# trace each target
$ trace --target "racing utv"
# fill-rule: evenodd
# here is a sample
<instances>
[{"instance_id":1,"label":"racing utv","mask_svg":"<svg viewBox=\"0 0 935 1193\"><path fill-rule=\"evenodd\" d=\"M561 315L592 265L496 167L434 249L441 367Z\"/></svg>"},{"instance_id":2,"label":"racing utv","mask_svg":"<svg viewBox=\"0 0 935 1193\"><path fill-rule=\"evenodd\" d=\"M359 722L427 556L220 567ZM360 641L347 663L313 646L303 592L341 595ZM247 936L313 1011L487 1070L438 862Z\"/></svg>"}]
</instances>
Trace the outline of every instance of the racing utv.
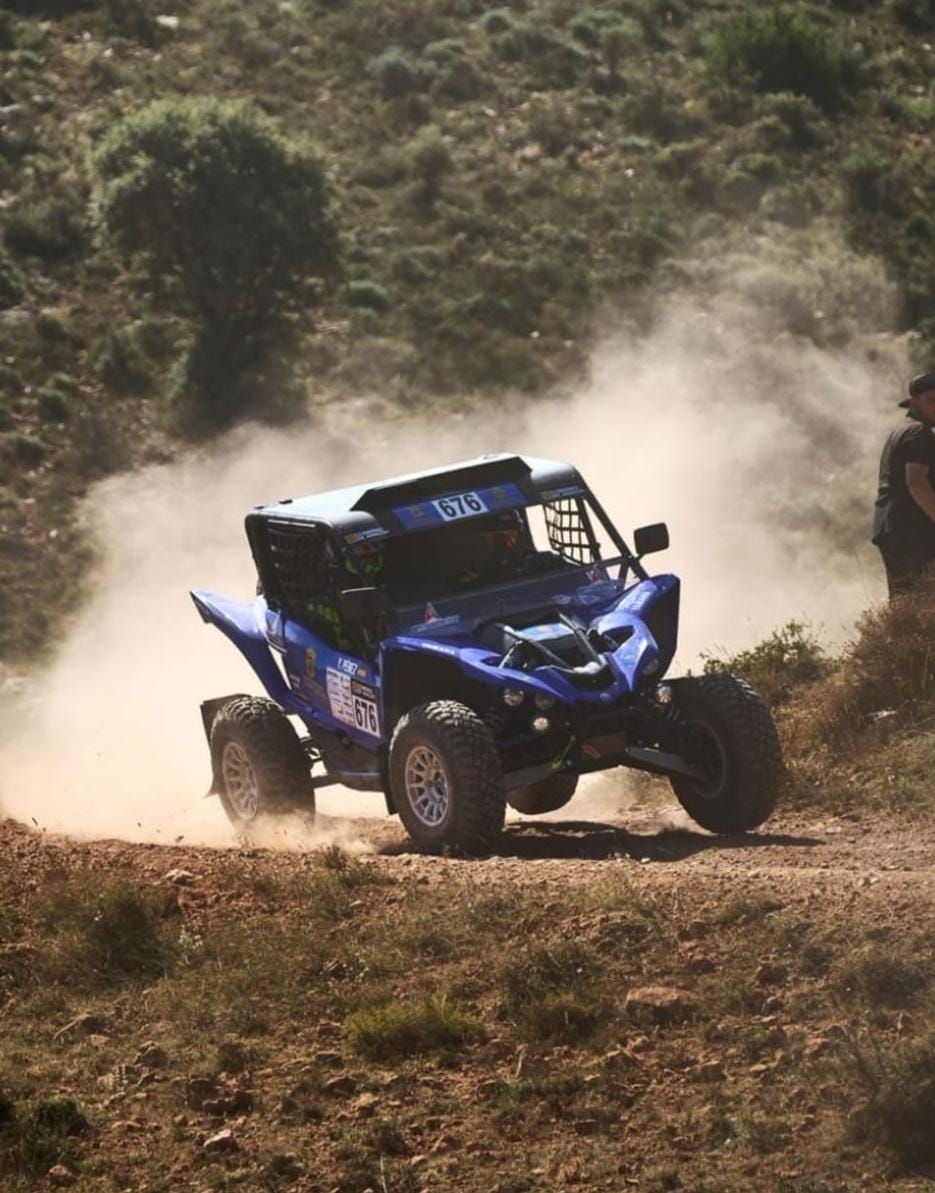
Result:
<instances>
[{"instance_id":1,"label":"racing utv","mask_svg":"<svg viewBox=\"0 0 935 1193\"><path fill-rule=\"evenodd\" d=\"M513 455L491 455L444 468L255 508L245 522L259 578L257 599L245 604L203 589L191 593L199 613L239 647L269 695L234 695L205 701L200 707L213 767L213 789L238 832L248 833L256 818L285 811L314 812L315 790L330 785L384 793L388 811L399 815L415 846L427 852L490 853L502 829L507 804L524 815L551 812L571 800L581 775L621 766L668 776L680 804L701 827L722 834L757 828L773 810L782 770L781 747L768 707L744 681L724 674L664 680L678 641L679 581L673 574L649 575L642 559L669 546L667 527L661 523L636 529L631 550L578 472L569 464Z\"/></svg>"}]
</instances>

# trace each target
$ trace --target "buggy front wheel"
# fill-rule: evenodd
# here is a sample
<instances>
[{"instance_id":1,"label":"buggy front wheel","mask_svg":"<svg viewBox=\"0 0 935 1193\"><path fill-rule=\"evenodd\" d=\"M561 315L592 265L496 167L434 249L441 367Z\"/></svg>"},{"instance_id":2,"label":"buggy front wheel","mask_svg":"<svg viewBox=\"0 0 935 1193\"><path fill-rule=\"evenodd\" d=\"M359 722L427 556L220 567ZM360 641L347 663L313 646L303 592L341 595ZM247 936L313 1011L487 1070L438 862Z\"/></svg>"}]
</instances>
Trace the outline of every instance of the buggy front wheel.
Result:
<instances>
[{"instance_id":1,"label":"buggy front wheel","mask_svg":"<svg viewBox=\"0 0 935 1193\"><path fill-rule=\"evenodd\" d=\"M727 673L685 678L674 682L674 708L680 730L680 753L701 771L699 778L672 777L671 784L686 813L702 827L716 833L739 833L761 826L774 809L783 772L782 750L770 710L760 696L745 682Z\"/></svg>"},{"instance_id":2,"label":"buggy front wheel","mask_svg":"<svg viewBox=\"0 0 935 1193\"><path fill-rule=\"evenodd\" d=\"M505 815L505 797L501 764L491 730L469 707L454 701L436 701L413 708L399 719L391 741L389 756L389 780L394 804L413 843L425 853L440 853L447 849L462 855L476 856L490 853L502 829Z\"/></svg>"}]
</instances>

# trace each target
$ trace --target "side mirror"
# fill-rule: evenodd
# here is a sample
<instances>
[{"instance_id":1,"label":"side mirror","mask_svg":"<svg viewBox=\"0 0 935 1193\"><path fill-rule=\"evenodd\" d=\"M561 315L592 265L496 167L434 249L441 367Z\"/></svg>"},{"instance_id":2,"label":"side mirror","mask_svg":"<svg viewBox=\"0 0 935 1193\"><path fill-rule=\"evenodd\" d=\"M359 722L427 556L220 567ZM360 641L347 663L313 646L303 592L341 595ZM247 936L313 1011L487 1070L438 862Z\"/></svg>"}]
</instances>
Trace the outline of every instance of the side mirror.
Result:
<instances>
[{"instance_id":1,"label":"side mirror","mask_svg":"<svg viewBox=\"0 0 935 1193\"><path fill-rule=\"evenodd\" d=\"M387 611L387 605L383 594L377 587L363 587L341 591L339 598L339 611L342 621L346 626L364 629L374 626Z\"/></svg>"},{"instance_id":2,"label":"side mirror","mask_svg":"<svg viewBox=\"0 0 935 1193\"><path fill-rule=\"evenodd\" d=\"M634 546L636 556L640 558L648 554L666 550L670 544L668 529L666 523L659 523L640 527L634 531Z\"/></svg>"}]
</instances>

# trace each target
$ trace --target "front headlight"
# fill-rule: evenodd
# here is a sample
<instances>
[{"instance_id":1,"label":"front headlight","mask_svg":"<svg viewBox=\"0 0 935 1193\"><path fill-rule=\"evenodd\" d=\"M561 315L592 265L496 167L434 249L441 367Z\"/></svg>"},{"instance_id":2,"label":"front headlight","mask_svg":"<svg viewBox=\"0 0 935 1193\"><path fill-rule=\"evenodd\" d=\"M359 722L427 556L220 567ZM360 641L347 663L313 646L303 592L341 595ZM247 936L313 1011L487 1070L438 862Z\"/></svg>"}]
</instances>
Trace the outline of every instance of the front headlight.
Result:
<instances>
[{"instance_id":1,"label":"front headlight","mask_svg":"<svg viewBox=\"0 0 935 1193\"><path fill-rule=\"evenodd\" d=\"M525 699L525 693L521 690L506 688L503 691L503 700L509 707L514 708L519 707Z\"/></svg>"},{"instance_id":2,"label":"front headlight","mask_svg":"<svg viewBox=\"0 0 935 1193\"><path fill-rule=\"evenodd\" d=\"M534 698L536 707L541 710L545 711L553 707L555 703L555 698L543 693L537 693Z\"/></svg>"}]
</instances>

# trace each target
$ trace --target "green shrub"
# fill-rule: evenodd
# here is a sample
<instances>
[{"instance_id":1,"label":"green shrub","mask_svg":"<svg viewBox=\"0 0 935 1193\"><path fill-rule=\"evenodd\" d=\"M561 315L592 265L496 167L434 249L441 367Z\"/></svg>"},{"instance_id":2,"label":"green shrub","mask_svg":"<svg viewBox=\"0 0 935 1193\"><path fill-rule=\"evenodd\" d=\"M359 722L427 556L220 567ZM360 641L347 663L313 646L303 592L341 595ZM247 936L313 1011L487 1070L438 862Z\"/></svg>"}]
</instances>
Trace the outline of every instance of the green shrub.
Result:
<instances>
[{"instance_id":1,"label":"green shrub","mask_svg":"<svg viewBox=\"0 0 935 1193\"><path fill-rule=\"evenodd\" d=\"M412 140L407 148L410 171L417 183L416 198L420 205L429 209L433 208L441 193L441 183L454 166L450 150L446 141L437 127L428 125Z\"/></svg>"},{"instance_id":2,"label":"green shrub","mask_svg":"<svg viewBox=\"0 0 935 1193\"><path fill-rule=\"evenodd\" d=\"M58 200L51 199L37 201L13 211L7 222L4 237L6 245L17 254L36 257L50 263L60 261L76 254L84 247L85 237L83 225L80 216L70 204Z\"/></svg>"},{"instance_id":3,"label":"green shrub","mask_svg":"<svg viewBox=\"0 0 935 1193\"><path fill-rule=\"evenodd\" d=\"M155 906L130 885L117 884L94 894L85 894L71 907L65 907L57 926L62 935L62 959L66 965L66 971L83 983L111 984L128 980L151 979L163 976L171 962L171 949L159 931L159 920Z\"/></svg>"},{"instance_id":4,"label":"green shrub","mask_svg":"<svg viewBox=\"0 0 935 1193\"><path fill-rule=\"evenodd\" d=\"M731 82L742 71L752 76L757 86L764 91L806 94L821 106L830 109L838 107L849 92L857 87L859 81L856 61L835 34L827 32L812 21L803 7L786 5L750 7L724 24L709 37L705 47L708 67L714 76Z\"/></svg>"},{"instance_id":5,"label":"green shrub","mask_svg":"<svg viewBox=\"0 0 935 1193\"><path fill-rule=\"evenodd\" d=\"M67 396L59 389L49 386L40 388L36 395L38 412L41 419L46 422L63 423L69 418L69 404Z\"/></svg>"},{"instance_id":6,"label":"green shrub","mask_svg":"<svg viewBox=\"0 0 935 1193\"><path fill-rule=\"evenodd\" d=\"M833 968L832 976L835 987L845 997L877 1007L899 1008L912 1005L929 984L927 969L921 960L902 951L896 946L870 944L851 951L840 959Z\"/></svg>"},{"instance_id":7,"label":"green shrub","mask_svg":"<svg viewBox=\"0 0 935 1193\"><path fill-rule=\"evenodd\" d=\"M369 68L369 73L379 85L384 98L391 99L426 90L436 75L433 65L421 61L405 50L399 47L390 47L371 62Z\"/></svg>"},{"instance_id":8,"label":"green shrub","mask_svg":"<svg viewBox=\"0 0 935 1193\"><path fill-rule=\"evenodd\" d=\"M149 47L156 42L160 29L141 0L103 0L101 10L105 31L108 35L121 37L137 41Z\"/></svg>"},{"instance_id":9,"label":"green shrub","mask_svg":"<svg viewBox=\"0 0 935 1193\"><path fill-rule=\"evenodd\" d=\"M351 1043L365 1058L386 1061L432 1052L455 1049L483 1037L483 1029L477 1020L443 998L432 997L413 1004L391 1002L379 1007L361 1009L348 1017L347 1027Z\"/></svg>"},{"instance_id":10,"label":"green shrub","mask_svg":"<svg viewBox=\"0 0 935 1193\"><path fill-rule=\"evenodd\" d=\"M24 278L22 273L6 253L0 252L0 311L14 306L22 299L24 288Z\"/></svg>"},{"instance_id":11,"label":"green shrub","mask_svg":"<svg viewBox=\"0 0 935 1193\"><path fill-rule=\"evenodd\" d=\"M504 995L504 1010L527 1039L557 1043L576 1043L590 1036L606 1018L606 1009L597 989L601 969L599 959L589 947L571 939L550 945L530 948L504 964L499 976Z\"/></svg>"},{"instance_id":12,"label":"green shrub","mask_svg":"<svg viewBox=\"0 0 935 1193\"><path fill-rule=\"evenodd\" d=\"M234 383L247 366L255 363L271 333L281 328L285 314L303 303L308 275L330 273L337 259L337 238L324 171L316 155L280 136L266 117L246 104L187 99L157 102L118 124L92 154L97 221L125 254L142 259L165 286L168 281L198 321L198 333L182 375L203 414L218 422L238 414L245 395Z\"/></svg>"},{"instance_id":13,"label":"green shrub","mask_svg":"<svg viewBox=\"0 0 935 1193\"><path fill-rule=\"evenodd\" d=\"M862 146L847 157L843 163L842 172L848 202L851 208L877 214L888 207L893 173L893 163L886 151L875 146Z\"/></svg>"},{"instance_id":14,"label":"green shrub","mask_svg":"<svg viewBox=\"0 0 935 1193\"><path fill-rule=\"evenodd\" d=\"M935 0L893 0L892 10L899 20L909 29L923 33L929 33L935 25Z\"/></svg>"},{"instance_id":15,"label":"green shrub","mask_svg":"<svg viewBox=\"0 0 935 1193\"><path fill-rule=\"evenodd\" d=\"M929 1035L883 1052L877 1045L854 1044L854 1059L857 1073L868 1095L868 1102L855 1114L854 1125L856 1136L887 1146L903 1164L914 1169L935 1162L935 1036Z\"/></svg>"},{"instance_id":16,"label":"green shrub","mask_svg":"<svg viewBox=\"0 0 935 1193\"><path fill-rule=\"evenodd\" d=\"M348 303L353 308L377 311L387 311L392 305L392 299L388 291L380 284L372 280L362 279L348 283Z\"/></svg>"},{"instance_id":17,"label":"green shrub","mask_svg":"<svg viewBox=\"0 0 935 1193\"><path fill-rule=\"evenodd\" d=\"M144 335L139 324L132 325L111 331L92 347L90 355L91 366L108 386L119 393L148 393L153 387L153 363L144 348Z\"/></svg>"},{"instance_id":18,"label":"green shrub","mask_svg":"<svg viewBox=\"0 0 935 1193\"><path fill-rule=\"evenodd\" d=\"M22 392L23 388L23 380L17 371L11 366L4 364L0 364L0 391L10 394L18 394Z\"/></svg>"},{"instance_id":19,"label":"green shrub","mask_svg":"<svg viewBox=\"0 0 935 1193\"><path fill-rule=\"evenodd\" d=\"M482 22L485 32L491 36L496 36L514 32L520 27L513 13L508 9L495 9L485 14Z\"/></svg>"},{"instance_id":20,"label":"green shrub","mask_svg":"<svg viewBox=\"0 0 935 1193\"><path fill-rule=\"evenodd\" d=\"M74 1139L87 1134L90 1128L87 1120L75 1102L71 1098L43 1099L31 1104L17 1105L7 1096L0 1094L0 1174L14 1178L45 1177L51 1167L63 1163L76 1164Z\"/></svg>"},{"instance_id":21,"label":"green shrub","mask_svg":"<svg viewBox=\"0 0 935 1193\"><path fill-rule=\"evenodd\" d=\"M23 433L15 433L7 437L6 444L7 449L14 459L27 468L35 468L42 464L46 457L46 446L39 438Z\"/></svg>"},{"instance_id":22,"label":"green shrub","mask_svg":"<svg viewBox=\"0 0 935 1193\"><path fill-rule=\"evenodd\" d=\"M8 406L0 402L0 433L8 431L12 429L14 425L14 418L12 413Z\"/></svg>"},{"instance_id":23,"label":"green shrub","mask_svg":"<svg viewBox=\"0 0 935 1193\"><path fill-rule=\"evenodd\" d=\"M708 655L704 656L704 674L731 673L749 682L768 703L780 704L787 700L804 684L811 683L825 676L830 671L830 661L809 627L796 621L790 621L756 646L724 659Z\"/></svg>"},{"instance_id":24,"label":"green shrub","mask_svg":"<svg viewBox=\"0 0 935 1193\"><path fill-rule=\"evenodd\" d=\"M4 10L0 10L0 51L5 51L14 49L17 45L16 28L16 24L12 14Z\"/></svg>"}]
</instances>

